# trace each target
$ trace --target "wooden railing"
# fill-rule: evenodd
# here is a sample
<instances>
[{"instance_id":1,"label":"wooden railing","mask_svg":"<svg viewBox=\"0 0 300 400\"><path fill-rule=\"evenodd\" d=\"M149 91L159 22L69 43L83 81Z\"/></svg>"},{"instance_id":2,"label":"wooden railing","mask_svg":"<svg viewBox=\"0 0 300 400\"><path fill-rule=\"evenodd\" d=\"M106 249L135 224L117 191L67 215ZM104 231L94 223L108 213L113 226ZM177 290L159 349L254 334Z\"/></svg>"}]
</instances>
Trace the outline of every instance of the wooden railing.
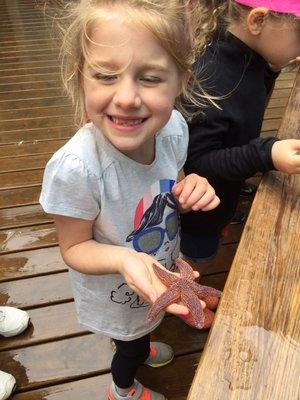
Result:
<instances>
[{"instance_id":1,"label":"wooden railing","mask_svg":"<svg viewBox=\"0 0 300 400\"><path fill-rule=\"evenodd\" d=\"M265 175L255 198L235 257L228 277L216 317L198 367L187 400L300 400L300 176L291 176L278 172L272 172ZM300 138L300 72L299 72L278 134L280 138Z\"/></svg>"}]
</instances>

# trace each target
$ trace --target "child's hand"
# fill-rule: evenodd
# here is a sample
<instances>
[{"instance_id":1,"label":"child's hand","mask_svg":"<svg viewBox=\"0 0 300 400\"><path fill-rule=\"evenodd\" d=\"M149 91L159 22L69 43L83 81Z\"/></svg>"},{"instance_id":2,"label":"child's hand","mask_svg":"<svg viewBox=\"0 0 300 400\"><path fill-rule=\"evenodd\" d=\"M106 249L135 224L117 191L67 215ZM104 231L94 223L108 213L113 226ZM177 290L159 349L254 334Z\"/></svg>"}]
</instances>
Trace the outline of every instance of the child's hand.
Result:
<instances>
[{"instance_id":1,"label":"child's hand","mask_svg":"<svg viewBox=\"0 0 300 400\"><path fill-rule=\"evenodd\" d=\"M300 56L298 56L294 59L289 61L290 62L286 65L280 65L282 66L268 63L270 64L269 65L270 69L275 72L279 72L284 68L291 67L287 69L290 70L291 70L298 67L300 63Z\"/></svg>"},{"instance_id":2,"label":"child's hand","mask_svg":"<svg viewBox=\"0 0 300 400\"><path fill-rule=\"evenodd\" d=\"M120 271L129 287L150 304L154 303L161 294L166 291L166 288L158 278L153 270L152 265L154 263L162 268L165 268L152 257L144 253L135 252L125 258ZM167 307L167 311L176 315L187 315L189 311L186 306L174 303ZM199 276L199 272L195 272L195 277ZM205 307L205 303L203 303L203 307Z\"/></svg>"},{"instance_id":3,"label":"child's hand","mask_svg":"<svg viewBox=\"0 0 300 400\"><path fill-rule=\"evenodd\" d=\"M204 211L208 211L213 209L219 205L220 201L213 188L206 179L196 174L189 174L173 186L172 193L178 200L182 212L187 212L191 210L196 211L200 210Z\"/></svg>"},{"instance_id":4,"label":"child's hand","mask_svg":"<svg viewBox=\"0 0 300 400\"><path fill-rule=\"evenodd\" d=\"M283 140L277 141L273 144L271 152L273 163L276 169L283 172L290 174L300 174L300 140L294 139L287 139Z\"/></svg>"}]
</instances>

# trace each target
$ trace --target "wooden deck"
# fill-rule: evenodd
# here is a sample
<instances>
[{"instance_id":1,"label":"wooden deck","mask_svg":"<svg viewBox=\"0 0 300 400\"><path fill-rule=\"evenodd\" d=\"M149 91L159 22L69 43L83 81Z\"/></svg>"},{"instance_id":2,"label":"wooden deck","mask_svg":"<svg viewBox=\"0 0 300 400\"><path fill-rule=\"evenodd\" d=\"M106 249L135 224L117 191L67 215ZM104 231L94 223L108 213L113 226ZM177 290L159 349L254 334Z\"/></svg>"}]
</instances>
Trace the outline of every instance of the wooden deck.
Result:
<instances>
[{"instance_id":1,"label":"wooden deck","mask_svg":"<svg viewBox=\"0 0 300 400\"><path fill-rule=\"evenodd\" d=\"M112 353L108 339L85 331L77 322L66 268L59 255L56 232L51 218L43 212L38 203L44 166L48 159L73 134L72 108L62 93L57 58L58 51L49 38L49 32L41 11L35 7L35 0L0 0L0 210L0 304L14 306L27 310L31 317L31 325L22 335L9 339L0 338L0 369L13 374L17 378L18 389L12 400L59 400L106 399L104 387L110 382L110 361ZM165 393L169 400L182 400L186 398L208 334L190 328L179 319L168 315L153 336L172 345L176 355L174 362L164 368L152 370L148 367L141 368L139 379L154 389ZM279 77L266 113L262 131L263 136L276 134L296 73L285 73ZM222 289L235 253L243 226L234 226L225 240L211 270L203 279L203 283ZM250 206L250 200L241 200L241 207L247 211Z\"/></svg>"}]
</instances>

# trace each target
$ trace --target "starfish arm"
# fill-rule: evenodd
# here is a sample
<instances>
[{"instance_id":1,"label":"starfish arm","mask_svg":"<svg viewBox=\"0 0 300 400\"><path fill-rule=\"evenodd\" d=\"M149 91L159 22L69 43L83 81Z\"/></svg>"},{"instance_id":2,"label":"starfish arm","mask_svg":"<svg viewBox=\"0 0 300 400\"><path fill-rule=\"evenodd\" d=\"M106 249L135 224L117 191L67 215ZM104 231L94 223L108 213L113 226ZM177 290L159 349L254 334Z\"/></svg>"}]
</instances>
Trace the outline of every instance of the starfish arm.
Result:
<instances>
[{"instance_id":1,"label":"starfish arm","mask_svg":"<svg viewBox=\"0 0 300 400\"><path fill-rule=\"evenodd\" d=\"M201 285L195 282L189 282L191 286L192 289L199 298L202 299L207 296L212 296L221 297L222 293L222 292L214 288L207 286Z\"/></svg>"},{"instance_id":2,"label":"starfish arm","mask_svg":"<svg viewBox=\"0 0 300 400\"><path fill-rule=\"evenodd\" d=\"M183 290L182 292L181 299L183 303L183 304L187 306L194 321L195 328L202 329L204 325L204 314L202 306L200 300L192 290Z\"/></svg>"},{"instance_id":3,"label":"starfish arm","mask_svg":"<svg viewBox=\"0 0 300 400\"><path fill-rule=\"evenodd\" d=\"M167 271L167 269L163 269L159 267L154 263L153 262L152 267L154 271L157 276L165 286L169 287L179 281L179 278L175 275Z\"/></svg>"},{"instance_id":4,"label":"starfish arm","mask_svg":"<svg viewBox=\"0 0 300 400\"><path fill-rule=\"evenodd\" d=\"M175 260L175 264L176 266L179 270L182 278L189 280L194 281L195 278L192 267L185 261L182 259L178 258Z\"/></svg>"},{"instance_id":5,"label":"starfish arm","mask_svg":"<svg viewBox=\"0 0 300 400\"><path fill-rule=\"evenodd\" d=\"M180 298L180 290L179 286L175 284L164 292L153 304L150 309L147 318L148 323L151 323L157 316L157 315L171 304L177 302Z\"/></svg>"}]
</instances>

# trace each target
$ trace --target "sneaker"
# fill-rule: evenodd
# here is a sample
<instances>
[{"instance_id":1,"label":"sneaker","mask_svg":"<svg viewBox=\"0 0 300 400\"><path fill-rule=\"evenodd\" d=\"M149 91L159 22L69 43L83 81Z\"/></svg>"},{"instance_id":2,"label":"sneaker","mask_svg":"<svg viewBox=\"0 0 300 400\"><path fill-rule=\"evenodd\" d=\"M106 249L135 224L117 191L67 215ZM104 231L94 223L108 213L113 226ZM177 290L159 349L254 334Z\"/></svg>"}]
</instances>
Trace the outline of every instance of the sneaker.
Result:
<instances>
[{"instance_id":1,"label":"sneaker","mask_svg":"<svg viewBox=\"0 0 300 400\"><path fill-rule=\"evenodd\" d=\"M252 196L256 193L257 189L257 185L256 187L255 185L250 183L244 182L241 188L240 195L243 196L247 197Z\"/></svg>"},{"instance_id":2,"label":"sneaker","mask_svg":"<svg viewBox=\"0 0 300 400\"><path fill-rule=\"evenodd\" d=\"M174 353L172 348L168 345L164 343L156 342L151 342L150 345L150 354L146 361L145 362L146 365L153 367L161 367L168 364L172 361L174 357Z\"/></svg>"},{"instance_id":3,"label":"sneaker","mask_svg":"<svg viewBox=\"0 0 300 400\"><path fill-rule=\"evenodd\" d=\"M5 400L9 398L12 393L13 393L16 387L16 381L14 377L10 374L7 373L0 370L0 400Z\"/></svg>"},{"instance_id":4,"label":"sneaker","mask_svg":"<svg viewBox=\"0 0 300 400\"><path fill-rule=\"evenodd\" d=\"M108 391L108 399L111 400L167 400L163 395L146 388L140 383L136 380L135 381L134 386L130 391L127 396L121 396L118 394L114 383L112 383Z\"/></svg>"},{"instance_id":5,"label":"sneaker","mask_svg":"<svg viewBox=\"0 0 300 400\"><path fill-rule=\"evenodd\" d=\"M231 221L230 222L231 225L235 225L240 224L245 221L246 217L245 213L239 210L236 210L234 215Z\"/></svg>"},{"instance_id":6,"label":"sneaker","mask_svg":"<svg viewBox=\"0 0 300 400\"><path fill-rule=\"evenodd\" d=\"M24 331L27 327L29 323L29 315L24 311L13 307L3 306L0 309L0 335L5 337L9 337L17 335Z\"/></svg>"}]
</instances>

